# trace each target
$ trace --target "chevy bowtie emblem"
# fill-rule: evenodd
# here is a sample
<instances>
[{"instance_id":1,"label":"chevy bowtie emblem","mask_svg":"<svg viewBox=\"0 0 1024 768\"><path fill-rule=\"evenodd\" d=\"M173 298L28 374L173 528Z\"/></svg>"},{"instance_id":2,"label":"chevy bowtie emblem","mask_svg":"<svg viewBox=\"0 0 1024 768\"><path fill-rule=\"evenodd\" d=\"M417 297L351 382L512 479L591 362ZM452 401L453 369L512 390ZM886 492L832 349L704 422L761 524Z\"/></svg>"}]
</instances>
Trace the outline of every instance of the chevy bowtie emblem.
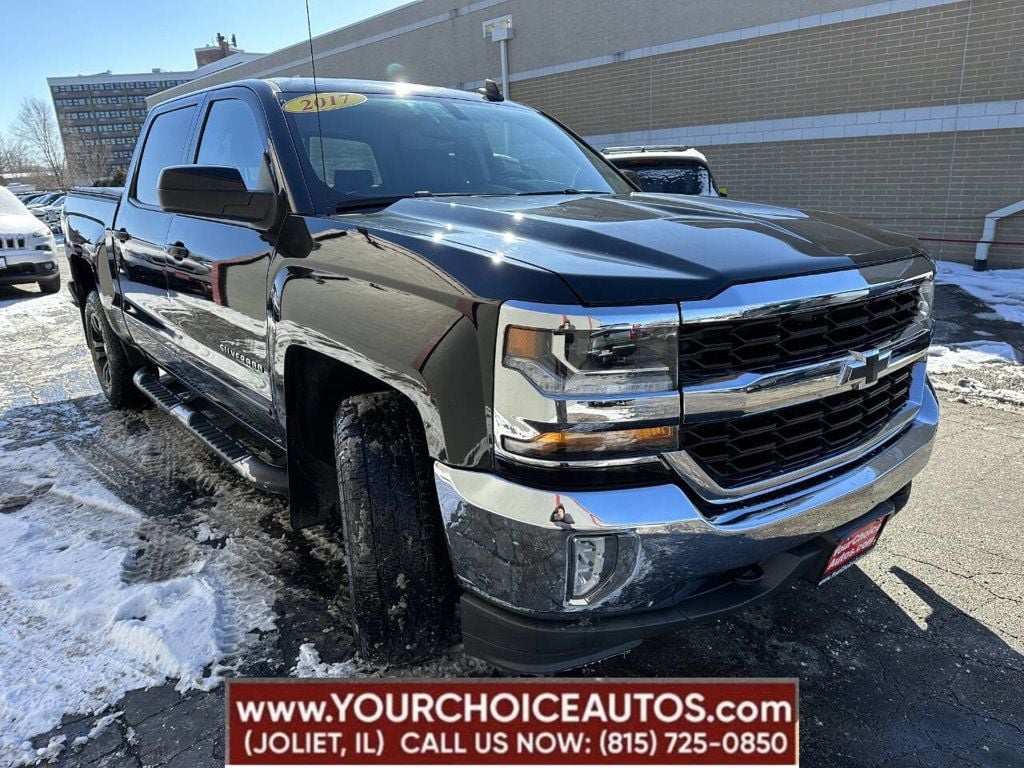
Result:
<instances>
[{"instance_id":1,"label":"chevy bowtie emblem","mask_svg":"<svg viewBox=\"0 0 1024 768\"><path fill-rule=\"evenodd\" d=\"M874 384L878 381L880 375L889 365L891 357L891 351L882 351L875 349L863 352L850 352L852 359L845 362L840 372L838 381L839 385L851 384L853 389L857 389Z\"/></svg>"}]
</instances>

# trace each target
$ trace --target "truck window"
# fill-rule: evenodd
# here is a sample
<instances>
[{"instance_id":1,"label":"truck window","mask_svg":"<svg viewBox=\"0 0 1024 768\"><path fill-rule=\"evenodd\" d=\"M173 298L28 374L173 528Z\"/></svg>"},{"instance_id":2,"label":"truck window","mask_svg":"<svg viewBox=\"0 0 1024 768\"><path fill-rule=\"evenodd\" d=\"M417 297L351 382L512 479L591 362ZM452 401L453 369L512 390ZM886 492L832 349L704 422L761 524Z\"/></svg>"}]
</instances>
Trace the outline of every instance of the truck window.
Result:
<instances>
[{"instance_id":1,"label":"truck window","mask_svg":"<svg viewBox=\"0 0 1024 768\"><path fill-rule=\"evenodd\" d=\"M329 215L348 201L408 196L420 193L480 195L500 195L562 193L567 189L609 194L629 192L631 188L591 150L544 116L528 108L510 104L412 94L366 94L334 109L307 112L285 109L285 116L306 171L316 205L323 204ZM292 92L279 95L282 104L303 97Z\"/></svg>"},{"instance_id":2,"label":"truck window","mask_svg":"<svg viewBox=\"0 0 1024 768\"><path fill-rule=\"evenodd\" d=\"M265 145L255 117L247 104L239 99L215 100L210 107L203 130L196 159L197 164L231 167L239 169L248 189L270 191L272 187L264 159Z\"/></svg>"},{"instance_id":3,"label":"truck window","mask_svg":"<svg viewBox=\"0 0 1024 768\"><path fill-rule=\"evenodd\" d=\"M372 148L365 142L347 139L326 137L321 141L320 136L312 136L310 140L310 157L322 156L323 180L331 180L333 185L339 192L356 191L362 188L368 189L380 185L382 179Z\"/></svg>"},{"instance_id":4,"label":"truck window","mask_svg":"<svg viewBox=\"0 0 1024 768\"><path fill-rule=\"evenodd\" d=\"M144 146L135 180L133 198L145 205L159 206L156 189L159 176L164 168L180 164L189 126L193 117L194 105L160 114L152 121Z\"/></svg>"}]
</instances>

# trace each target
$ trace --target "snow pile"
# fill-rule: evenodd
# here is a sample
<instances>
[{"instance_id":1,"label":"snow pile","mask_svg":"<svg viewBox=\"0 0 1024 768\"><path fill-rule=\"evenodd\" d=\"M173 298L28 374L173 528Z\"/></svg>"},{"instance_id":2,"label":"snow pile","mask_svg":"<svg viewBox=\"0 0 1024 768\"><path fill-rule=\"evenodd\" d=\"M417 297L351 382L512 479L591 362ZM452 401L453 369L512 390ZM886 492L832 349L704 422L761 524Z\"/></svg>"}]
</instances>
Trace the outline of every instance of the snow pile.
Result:
<instances>
[{"instance_id":1,"label":"snow pile","mask_svg":"<svg viewBox=\"0 0 1024 768\"><path fill-rule=\"evenodd\" d=\"M124 575L143 543L136 534L142 515L103 488L54 444L17 448L0 443L0 680L0 765L23 760L33 754L26 739L59 725L62 714L97 712L117 701L126 691L176 680L178 688L207 687L219 681L203 671L224 654L219 642L222 607L202 561L193 564L190 572L163 580L128 584Z\"/></svg>"},{"instance_id":2,"label":"snow pile","mask_svg":"<svg viewBox=\"0 0 1024 768\"><path fill-rule=\"evenodd\" d=\"M982 366L992 364L1015 364L1020 362L1017 352L1013 347L1004 342L982 341L974 341L952 344L948 346L934 345L929 349L928 370L935 374L943 374L962 369L976 369Z\"/></svg>"},{"instance_id":3,"label":"snow pile","mask_svg":"<svg viewBox=\"0 0 1024 768\"><path fill-rule=\"evenodd\" d=\"M937 263L937 282L941 284L953 284L990 305L999 316L1008 321L1024 324L1024 269L1009 269L974 272L971 265L942 261Z\"/></svg>"},{"instance_id":4,"label":"snow pile","mask_svg":"<svg viewBox=\"0 0 1024 768\"><path fill-rule=\"evenodd\" d=\"M299 654L292 672L293 676L301 678L347 678L372 676L372 671L358 660L354 658L342 662L332 663L323 662L318 651L313 643L303 643L299 649Z\"/></svg>"},{"instance_id":5,"label":"snow pile","mask_svg":"<svg viewBox=\"0 0 1024 768\"><path fill-rule=\"evenodd\" d=\"M299 649L299 653L291 673L294 678L351 678L384 677L432 679L446 679L464 677L493 677L504 673L480 659L466 655L461 645L452 647L436 657L418 664L389 666L385 665L375 665L358 658L332 663L323 661L314 643L303 643Z\"/></svg>"}]
</instances>

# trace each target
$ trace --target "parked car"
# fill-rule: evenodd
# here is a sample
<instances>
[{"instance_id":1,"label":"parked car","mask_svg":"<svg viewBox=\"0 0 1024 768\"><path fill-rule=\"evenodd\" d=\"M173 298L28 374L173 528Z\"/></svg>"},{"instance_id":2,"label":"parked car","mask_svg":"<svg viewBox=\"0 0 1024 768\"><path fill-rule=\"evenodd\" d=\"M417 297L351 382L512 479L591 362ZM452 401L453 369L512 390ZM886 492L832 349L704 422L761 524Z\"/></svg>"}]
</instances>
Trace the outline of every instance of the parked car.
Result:
<instances>
[{"instance_id":1,"label":"parked car","mask_svg":"<svg viewBox=\"0 0 1024 768\"><path fill-rule=\"evenodd\" d=\"M0 186L0 286L37 283L43 293L56 293L60 288L60 276L56 258L54 235L6 188Z\"/></svg>"},{"instance_id":2,"label":"parked car","mask_svg":"<svg viewBox=\"0 0 1024 768\"><path fill-rule=\"evenodd\" d=\"M50 202L46 204L32 207L29 209L35 216L46 224L52 232L56 233L60 231L60 223L65 199L65 195L61 194Z\"/></svg>"},{"instance_id":3,"label":"parked car","mask_svg":"<svg viewBox=\"0 0 1024 768\"><path fill-rule=\"evenodd\" d=\"M59 192L51 192L43 194L31 199L26 205L30 210L43 207L51 203L61 197L63 193Z\"/></svg>"},{"instance_id":4,"label":"parked car","mask_svg":"<svg viewBox=\"0 0 1024 768\"><path fill-rule=\"evenodd\" d=\"M867 551L909 498L911 481L929 459L939 411L926 375L934 265L916 240L841 217L716 198L641 192L589 145L533 109L503 100L493 82L479 93L353 80L274 79L233 82L168 100L150 110L123 189L73 190L67 197L63 224L77 302L99 380L114 408L155 403L257 487L288 495L294 527L341 521L353 626L362 655L397 662L424 657L462 636L467 652L515 670L547 673L623 652L647 638L726 615L801 578L820 584Z\"/></svg>"},{"instance_id":5,"label":"parked car","mask_svg":"<svg viewBox=\"0 0 1024 768\"><path fill-rule=\"evenodd\" d=\"M617 168L634 173L636 182L643 191L651 192L711 196L726 196L725 190L717 185L705 155L693 147L675 146L630 146L626 147L607 147L601 151Z\"/></svg>"},{"instance_id":6,"label":"parked car","mask_svg":"<svg viewBox=\"0 0 1024 768\"><path fill-rule=\"evenodd\" d=\"M36 192L27 193L23 197L22 195L18 195L19 200L25 205L27 206L37 199L41 199L44 195L51 194L49 193L36 191Z\"/></svg>"}]
</instances>

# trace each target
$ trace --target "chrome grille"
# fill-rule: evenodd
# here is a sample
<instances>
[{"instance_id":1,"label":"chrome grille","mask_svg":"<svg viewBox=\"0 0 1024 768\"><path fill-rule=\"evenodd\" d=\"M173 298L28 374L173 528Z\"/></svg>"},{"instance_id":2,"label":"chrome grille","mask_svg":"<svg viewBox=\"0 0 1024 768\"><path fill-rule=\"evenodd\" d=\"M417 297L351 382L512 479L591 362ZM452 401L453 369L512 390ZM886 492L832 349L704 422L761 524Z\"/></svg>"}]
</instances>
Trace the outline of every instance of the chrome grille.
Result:
<instances>
[{"instance_id":1,"label":"chrome grille","mask_svg":"<svg viewBox=\"0 0 1024 768\"><path fill-rule=\"evenodd\" d=\"M913 322L918 313L919 289L913 286L903 290L846 303L766 317L684 325L680 337L680 378L684 385L743 372L755 372L789 367L813 360L820 360L845 355L850 350L867 350L895 337Z\"/></svg>"},{"instance_id":2,"label":"chrome grille","mask_svg":"<svg viewBox=\"0 0 1024 768\"><path fill-rule=\"evenodd\" d=\"M0 236L0 250L7 249L24 249L26 246L26 238L23 236Z\"/></svg>"},{"instance_id":3,"label":"chrome grille","mask_svg":"<svg viewBox=\"0 0 1024 768\"><path fill-rule=\"evenodd\" d=\"M870 388L846 391L817 400L739 417L682 424L682 447L714 481L725 487L750 484L831 457L870 440L906 405L910 392L912 369L908 367L889 375Z\"/></svg>"},{"instance_id":4,"label":"chrome grille","mask_svg":"<svg viewBox=\"0 0 1024 768\"><path fill-rule=\"evenodd\" d=\"M933 262L917 254L907 259L848 270L730 286L712 298L681 303L679 376L683 403L680 449L664 458L701 497L714 503L773 491L856 460L860 452L889 439L917 411L924 388L924 365L931 333L929 310Z\"/></svg>"}]
</instances>

